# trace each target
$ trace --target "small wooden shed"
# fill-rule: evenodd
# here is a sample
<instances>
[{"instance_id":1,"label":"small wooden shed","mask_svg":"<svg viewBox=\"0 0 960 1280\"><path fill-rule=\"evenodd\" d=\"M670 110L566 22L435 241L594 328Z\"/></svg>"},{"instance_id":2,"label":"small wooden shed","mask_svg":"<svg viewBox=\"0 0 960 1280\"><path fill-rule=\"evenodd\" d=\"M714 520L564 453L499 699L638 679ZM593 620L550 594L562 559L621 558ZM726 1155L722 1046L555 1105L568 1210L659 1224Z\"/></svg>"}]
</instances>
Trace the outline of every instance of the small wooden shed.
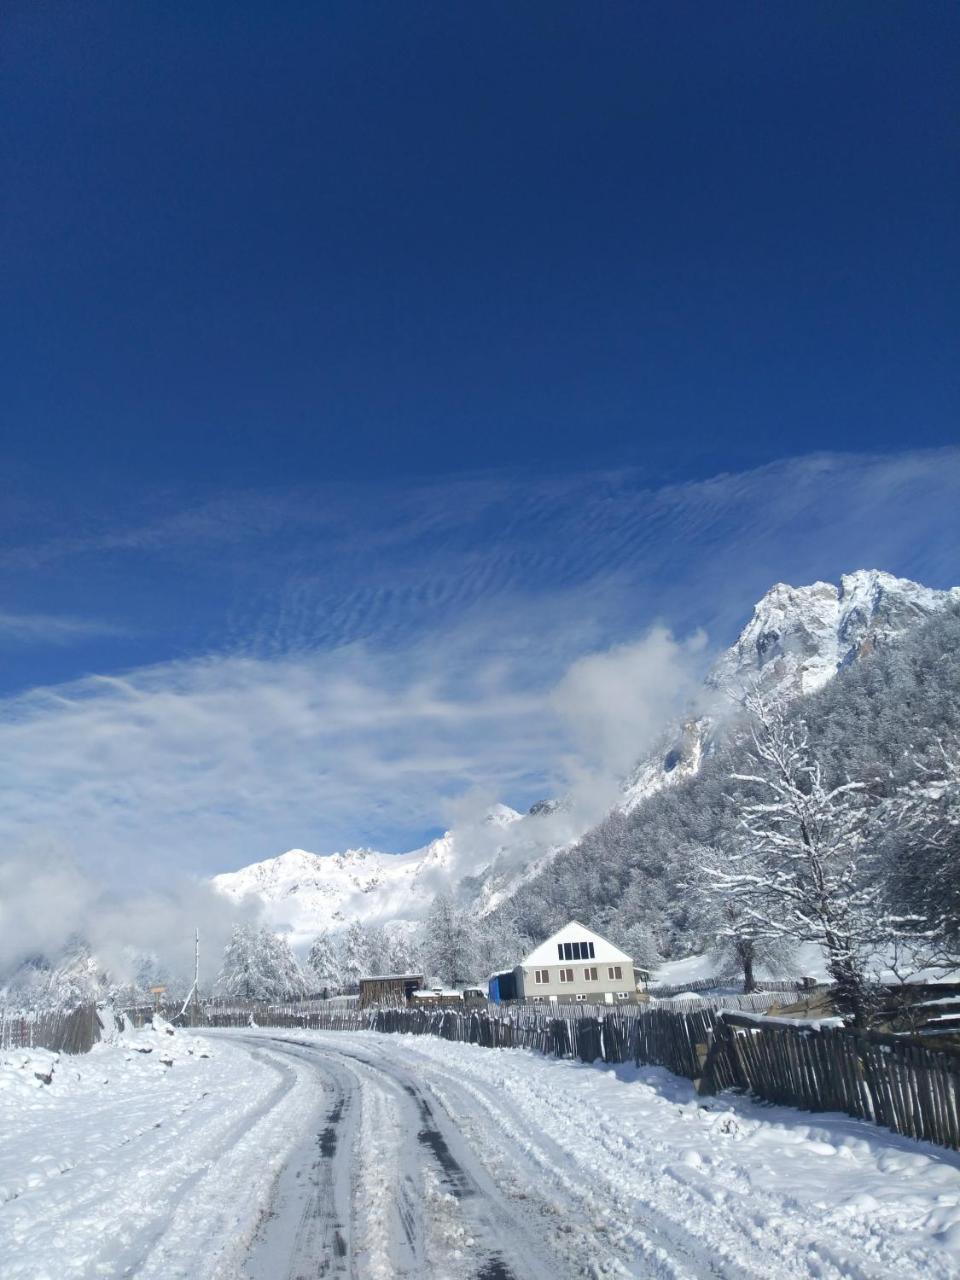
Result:
<instances>
[{"instance_id":1,"label":"small wooden shed","mask_svg":"<svg viewBox=\"0 0 960 1280\"><path fill-rule=\"evenodd\" d=\"M395 974L363 977L359 980L359 1006L362 1008L374 1005L397 1006L409 1004L413 997L413 993L423 988L423 975Z\"/></svg>"}]
</instances>

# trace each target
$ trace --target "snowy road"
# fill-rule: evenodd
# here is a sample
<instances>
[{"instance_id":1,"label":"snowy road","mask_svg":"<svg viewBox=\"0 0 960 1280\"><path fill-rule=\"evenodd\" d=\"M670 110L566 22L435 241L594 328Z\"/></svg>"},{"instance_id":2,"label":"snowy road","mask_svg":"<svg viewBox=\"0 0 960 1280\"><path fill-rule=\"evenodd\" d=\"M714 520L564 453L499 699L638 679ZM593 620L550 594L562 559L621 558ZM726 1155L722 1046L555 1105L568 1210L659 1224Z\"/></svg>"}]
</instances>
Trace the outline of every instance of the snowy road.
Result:
<instances>
[{"instance_id":1,"label":"snowy road","mask_svg":"<svg viewBox=\"0 0 960 1280\"><path fill-rule=\"evenodd\" d=\"M418 1037L250 1030L193 1035L138 1032L77 1059L61 1059L48 1086L34 1076L35 1061L0 1060L0 1279L77 1280L131 1275L150 1280L280 1280L310 1276L370 1280L396 1276L456 1280L561 1280L565 1277L698 1277L941 1280L960 1274L960 1157L841 1116L813 1116L730 1097L698 1101L688 1083L655 1068L605 1068Z\"/></svg>"},{"instance_id":2,"label":"snowy road","mask_svg":"<svg viewBox=\"0 0 960 1280\"><path fill-rule=\"evenodd\" d=\"M659 1072L589 1068L512 1051L495 1052L425 1038L261 1032L246 1042L315 1071L324 1091L313 1129L283 1174L273 1206L246 1265L251 1280L306 1275L472 1277L482 1280L539 1280L546 1276L805 1277L954 1276L960 1269L960 1160L835 1116L821 1120L737 1100L699 1104L686 1084Z\"/></svg>"},{"instance_id":3,"label":"snowy road","mask_svg":"<svg viewBox=\"0 0 960 1280\"><path fill-rule=\"evenodd\" d=\"M315 1127L297 1147L278 1185L271 1213L258 1236L245 1268L252 1280L279 1280L283 1277L319 1276L474 1277L478 1280L547 1280L569 1271L569 1251L562 1264L547 1241L556 1227L556 1210L531 1198L528 1170L524 1195L514 1203L466 1138L460 1126L476 1112L458 1093L447 1091L443 1099L380 1045L344 1046L270 1039L268 1048L315 1072L322 1091ZM591 1249L572 1274L590 1274Z\"/></svg>"}]
</instances>

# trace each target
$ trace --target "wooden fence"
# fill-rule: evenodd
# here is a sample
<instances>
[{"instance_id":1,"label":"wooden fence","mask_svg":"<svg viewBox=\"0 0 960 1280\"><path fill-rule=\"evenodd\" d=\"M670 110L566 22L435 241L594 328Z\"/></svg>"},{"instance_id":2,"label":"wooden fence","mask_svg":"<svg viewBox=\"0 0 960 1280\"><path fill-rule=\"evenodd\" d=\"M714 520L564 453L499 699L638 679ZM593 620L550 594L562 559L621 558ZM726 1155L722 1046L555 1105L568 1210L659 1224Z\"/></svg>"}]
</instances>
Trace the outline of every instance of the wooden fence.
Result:
<instances>
[{"instance_id":1,"label":"wooden fence","mask_svg":"<svg viewBox=\"0 0 960 1280\"><path fill-rule=\"evenodd\" d=\"M484 1011L379 1009L372 1014L372 1029L378 1032L437 1036L446 1040L477 1044L489 1048L527 1048L548 1056L577 1058L585 1062L592 1062L599 1058L606 1062L621 1062L630 1060L635 1016L620 1009L612 1010L601 1018L582 1015L560 1017L535 1009L527 1009L498 1017Z\"/></svg>"},{"instance_id":2,"label":"wooden fence","mask_svg":"<svg viewBox=\"0 0 960 1280\"><path fill-rule=\"evenodd\" d=\"M648 995L658 998L668 998L685 993L703 993L712 992L733 995L743 991L743 974L725 974L705 977L681 984L648 984ZM755 981L753 994L768 992L785 993L809 992L818 988L823 989L824 984L787 978Z\"/></svg>"},{"instance_id":3,"label":"wooden fence","mask_svg":"<svg viewBox=\"0 0 960 1280\"><path fill-rule=\"evenodd\" d=\"M651 996L648 1004L658 1007L665 1007L678 1011L685 1011L692 1007L702 1009L726 1009L759 1013L764 1012L772 1006L792 1004L810 993L809 989L804 991L776 988L768 991L745 994L705 994L680 992L674 997ZM682 998L689 993L689 1000Z\"/></svg>"},{"instance_id":4,"label":"wooden fence","mask_svg":"<svg viewBox=\"0 0 960 1280\"><path fill-rule=\"evenodd\" d=\"M99 1040L102 1026L94 1004L70 1010L56 1010L26 1015L0 1010L0 1050L39 1048L70 1054L86 1053Z\"/></svg>"},{"instance_id":5,"label":"wooden fence","mask_svg":"<svg viewBox=\"0 0 960 1280\"><path fill-rule=\"evenodd\" d=\"M369 1013L355 1008L337 1008L330 1010L309 1009L299 1010L278 1007L262 1006L243 1010L205 1010L205 1025L216 1027L247 1026L251 1025L320 1030L353 1031L369 1029L371 1020Z\"/></svg>"},{"instance_id":6,"label":"wooden fence","mask_svg":"<svg viewBox=\"0 0 960 1280\"><path fill-rule=\"evenodd\" d=\"M728 1012L719 1014L703 1073L702 1092L737 1087L769 1101L813 1111L839 1111L871 1121L904 1135L960 1150L960 1049L949 1046L931 1047L904 1037L840 1027L794 1026Z\"/></svg>"}]
</instances>

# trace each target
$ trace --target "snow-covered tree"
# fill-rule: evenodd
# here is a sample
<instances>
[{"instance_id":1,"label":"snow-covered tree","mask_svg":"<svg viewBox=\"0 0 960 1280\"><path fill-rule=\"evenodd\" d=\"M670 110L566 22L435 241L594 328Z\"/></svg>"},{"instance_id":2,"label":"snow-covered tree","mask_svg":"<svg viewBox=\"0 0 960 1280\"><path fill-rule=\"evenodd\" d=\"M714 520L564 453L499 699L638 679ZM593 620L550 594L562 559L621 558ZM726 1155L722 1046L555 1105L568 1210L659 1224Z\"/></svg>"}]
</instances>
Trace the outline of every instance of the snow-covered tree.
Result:
<instances>
[{"instance_id":1,"label":"snow-covered tree","mask_svg":"<svg viewBox=\"0 0 960 1280\"><path fill-rule=\"evenodd\" d=\"M782 704L766 702L760 694L752 694L746 704L753 722L746 758L748 771L733 774L738 785L739 829L738 837L704 859L701 869L730 905L734 928L746 932L747 941L782 938L818 944L823 950L840 1005L861 1026L869 1019L871 968L891 935L891 925L884 918L883 888L874 841L869 839L870 794L862 781L825 785L822 766L811 745L804 719L789 720Z\"/></svg>"},{"instance_id":2,"label":"snow-covered tree","mask_svg":"<svg viewBox=\"0 0 960 1280\"><path fill-rule=\"evenodd\" d=\"M456 910L450 898L441 893L434 900L423 926L423 948L430 974L448 985L461 985L471 980L477 960L474 943L473 922L466 914Z\"/></svg>"},{"instance_id":3,"label":"snow-covered tree","mask_svg":"<svg viewBox=\"0 0 960 1280\"><path fill-rule=\"evenodd\" d=\"M306 986L301 969L288 943L266 927L258 929L248 924L237 924L224 952L224 961L216 983L216 990L225 995L237 998L264 1000L288 1000L304 996Z\"/></svg>"},{"instance_id":4,"label":"snow-covered tree","mask_svg":"<svg viewBox=\"0 0 960 1280\"><path fill-rule=\"evenodd\" d=\"M338 990L341 984L336 950L329 934L323 931L313 941L307 958L307 979L312 990L329 992Z\"/></svg>"},{"instance_id":5,"label":"snow-covered tree","mask_svg":"<svg viewBox=\"0 0 960 1280\"><path fill-rule=\"evenodd\" d=\"M766 869L762 856L756 852L751 838L739 826L728 823L719 831L715 846L698 846L688 851L687 856L696 873L681 885L693 902L697 929L718 967L718 971L726 972L729 965L741 973L744 993L756 991L756 968L762 963L780 963L787 959L790 947L788 939L771 928L755 886L765 881ZM737 883L731 887L727 873L735 868Z\"/></svg>"},{"instance_id":6,"label":"snow-covered tree","mask_svg":"<svg viewBox=\"0 0 960 1280\"><path fill-rule=\"evenodd\" d=\"M422 963L415 940L406 930L396 929L390 934L388 965L389 972L396 974L420 973Z\"/></svg>"},{"instance_id":7,"label":"snow-covered tree","mask_svg":"<svg viewBox=\"0 0 960 1280\"><path fill-rule=\"evenodd\" d=\"M618 936L617 943L626 953L632 957L636 966L649 971L655 969L663 960L652 930L648 924L639 922L629 927Z\"/></svg>"},{"instance_id":8,"label":"snow-covered tree","mask_svg":"<svg viewBox=\"0 0 960 1280\"><path fill-rule=\"evenodd\" d=\"M364 925L366 972L371 975L383 975L391 972L391 941L390 936L382 926Z\"/></svg>"},{"instance_id":9,"label":"snow-covered tree","mask_svg":"<svg viewBox=\"0 0 960 1280\"><path fill-rule=\"evenodd\" d=\"M508 909L478 921L474 924L474 977L481 981L492 974L505 969L512 969L531 948L531 940L522 933L515 914Z\"/></svg>"},{"instance_id":10,"label":"snow-covered tree","mask_svg":"<svg viewBox=\"0 0 960 1280\"><path fill-rule=\"evenodd\" d=\"M367 935L360 921L353 921L345 932L340 936L337 955L339 971L343 988L348 991L357 991L360 977L369 973L369 952Z\"/></svg>"},{"instance_id":11,"label":"snow-covered tree","mask_svg":"<svg viewBox=\"0 0 960 1280\"><path fill-rule=\"evenodd\" d=\"M960 941L960 737L947 741L939 740L922 757L911 751L914 776L887 804L892 829L891 842L895 859L892 874L894 894L921 913L931 935L941 938L949 962L953 964Z\"/></svg>"}]
</instances>

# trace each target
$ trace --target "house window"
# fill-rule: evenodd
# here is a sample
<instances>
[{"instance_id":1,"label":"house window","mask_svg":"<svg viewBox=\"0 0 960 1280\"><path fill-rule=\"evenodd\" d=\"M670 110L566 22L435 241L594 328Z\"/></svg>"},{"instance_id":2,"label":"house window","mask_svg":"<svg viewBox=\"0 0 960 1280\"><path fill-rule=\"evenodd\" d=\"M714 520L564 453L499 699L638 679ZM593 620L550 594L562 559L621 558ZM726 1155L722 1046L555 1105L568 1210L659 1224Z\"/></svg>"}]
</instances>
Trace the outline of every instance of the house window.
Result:
<instances>
[{"instance_id":1,"label":"house window","mask_svg":"<svg viewBox=\"0 0 960 1280\"><path fill-rule=\"evenodd\" d=\"M581 960L581 944L575 941L572 945L572 958L576 960Z\"/></svg>"},{"instance_id":2,"label":"house window","mask_svg":"<svg viewBox=\"0 0 960 1280\"><path fill-rule=\"evenodd\" d=\"M608 967L608 976L612 981L613 979L622 980L622 966L617 965Z\"/></svg>"},{"instance_id":3,"label":"house window","mask_svg":"<svg viewBox=\"0 0 960 1280\"><path fill-rule=\"evenodd\" d=\"M537 969L534 974L534 979L536 984L545 984L549 983L550 977L548 969Z\"/></svg>"},{"instance_id":4,"label":"house window","mask_svg":"<svg viewBox=\"0 0 960 1280\"><path fill-rule=\"evenodd\" d=\"M561 983L572 983L574 980L573 968L561 968L559 971L559 978Z\"/></svg>"},{"instance_id":5,"label":"house window","mask_svg":"<svg viewBox=\"0 0 960 1280\"><path fill-rule=\"evenodd\" d=\"M595 959L595 954L594 943L591 941L585 944L588 948L588 955L590 959Z\"/></svg>"},{"instance_id":6,"label":"house window","mask_svg":"<svg viewBox=\"0 0 960 1280\"><path fill-rule=\"evenodd\" d=\"M563 960L564 958L563 948L564 944L560 943L558 946L558 959Z\"/></svg>"},{"instance_id":7,"label":"house window","mask_svg":"<svg viewBox=\"0 0 960 1280\"><path fill-rule=\"evenodd\" d=\"M596 967L584 968L584 980L590 982L594 982L598 980L598 971Z\"/></svg>"},{"instance_id":8,"label":"house window","mask_svg":"<svg viewBox=\"0 0 960 1280\"><path fill-rule=\"evenodd\" d=\"M580 1002L585 1000L586 996L583 994L576 994L575 997L576 1001Z\"/></svg>"},{"instance_id":9,"label":"house window","mask_svg":"<svg viewBox=\"0 0 960 1280\"><path fill-rule=\"evenodd\" d=\"M572 959L572 943L563 943L563 956L562 958L568 961Z\"/></svg>"},{"instance_id":10,"label":"house window","mask_svg":"<svg viewBox=\"0 0 960 1280\"><path fill-rule=\"evenodd\" d=\"M621 991L616 993L616 998L621 1000L625 1000L629 999L630 993Z\"/></svg>"}]
</instances>

